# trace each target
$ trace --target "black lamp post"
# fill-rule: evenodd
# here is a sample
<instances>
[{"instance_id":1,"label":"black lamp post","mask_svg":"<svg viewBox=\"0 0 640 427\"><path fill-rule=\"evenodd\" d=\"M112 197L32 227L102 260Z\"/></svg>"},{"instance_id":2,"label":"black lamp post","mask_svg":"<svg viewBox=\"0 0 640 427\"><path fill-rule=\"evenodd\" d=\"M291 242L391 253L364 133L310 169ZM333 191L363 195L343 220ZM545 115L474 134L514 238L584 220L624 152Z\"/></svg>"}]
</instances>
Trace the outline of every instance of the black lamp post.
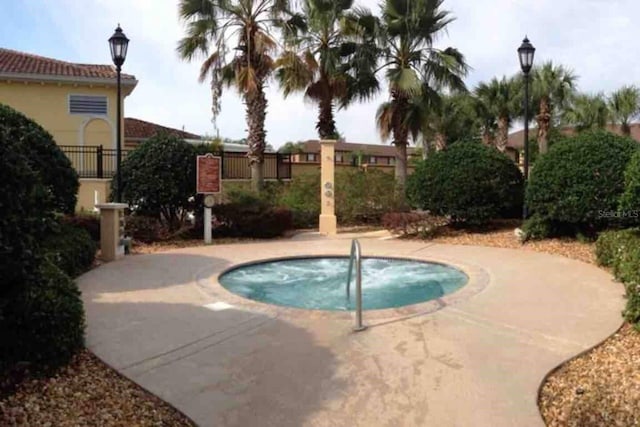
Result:
<instances>
[{"instance_id":1,"label":"black lamp post","mask_svg":"<svg viewBox=\"0 0 640 427\"><path fill-rule=\"evenodd\" d=\"M525 184L527 184L529 172L529 74L532 68L535 53L535 49L526 36L522 44L518 49L518 54L521 67L524 76L525 86L524 109L524 174ZM526 203L523 206L523 219L527 219L527 208Z\"/></svg>"},{"instance_id":2,"label":"black lamp post","mask_svg":"<svg viewBox=\"0 0 640 427\"><path fill-rule=\"evenodd\" d=\"M122 114L121 107L121 68L125 61L128 47L129 40L118 25L114 33L109 40L110 49L113 62L116 67L117 75L117 136L116 159L116 202L121 203L121 131Z\"/></svg>"}]
</instances>

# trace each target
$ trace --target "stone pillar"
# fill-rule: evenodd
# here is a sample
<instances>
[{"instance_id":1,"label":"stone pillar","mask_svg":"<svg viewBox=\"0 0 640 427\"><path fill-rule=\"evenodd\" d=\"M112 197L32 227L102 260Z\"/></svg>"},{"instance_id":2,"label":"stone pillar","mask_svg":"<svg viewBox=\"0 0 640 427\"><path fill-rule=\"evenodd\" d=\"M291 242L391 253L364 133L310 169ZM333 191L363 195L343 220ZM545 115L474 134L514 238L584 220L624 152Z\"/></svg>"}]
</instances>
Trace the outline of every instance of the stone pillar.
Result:
<instances>
[{"instance_id":1,"label":"stone pillar","mask_svg":"<svg viewBox=\"0 0 640 427\"><path fill-rule=\"evenodd\" d=\"M335 186L334 182L335 170L335 164L334 157L336 140L321 140L321 147L320 159L321 167L321 213L319 219L319 233L327 235L335 235L337 232L337 222L335 214Z\"/></svg>"},{"instance_id":2,"label":"stone pillar","mask_svg":"<svg viewBox=\"0 0 640 427\"><path fill-rule=\"evenodd\" d=\"M128 204L118 203L106 203L95 205L100 211L101 256L104 261L113 261L124 256L124 210Z\"/></svg>"}]
</instances>

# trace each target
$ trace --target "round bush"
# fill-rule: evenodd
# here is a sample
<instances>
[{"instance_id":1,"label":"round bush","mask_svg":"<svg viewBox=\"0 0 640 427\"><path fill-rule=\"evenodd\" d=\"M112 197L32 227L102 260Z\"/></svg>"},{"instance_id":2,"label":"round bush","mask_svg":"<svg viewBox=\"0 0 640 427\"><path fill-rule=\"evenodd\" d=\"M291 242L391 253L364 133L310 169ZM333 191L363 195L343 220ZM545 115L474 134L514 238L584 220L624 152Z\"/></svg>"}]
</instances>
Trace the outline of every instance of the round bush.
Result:
<instances>
[{"instance_id":1,"label":"round bush","mask_svg":"<svg viewBox=\"0 0 640 427\"><path fill-rule=\"evenodd\" d=\"M20 150L18 141L11 137L6 127L0 125L0 278L0 317L1 319L3 306L10 303L10 294L18 290L26 283L33 281L40 262L40 237L48 232L53 222L53 202L48 191L41 181L39 176L30 166L28 159Z\"/></svg>"},{"instance_id":2,"label":"round bush","mask_svg":"<svg viewBox=\"0 0 640 427\"><path fill-rule=\"evenodd\" d=\"M46 255L48 259L70 277L75 278L89 269L94 262L97 245L86 230L64 222L59 224L53 232L46 237L43 243Z\"/></svg>"},{"instance_id":3,"label":"round bush","mask_svg":"<svg viewBox=\"0 0 640 427\"><path fill-rule=\"evenodd\" d=\"M17 148L26 158L30 166L40 177L42 184L46 186L52 196L55 210L64 213L70 213L74 212L77 200L77 194L79 186L78 176L70 161L55 143L52 136L38 124L21 113L5 105L0 104L0 126L6 134L3 138L7 138L17 142Z\"/></svg>"},{"instance_id":4,"label":"round bush","mask_svg":"<svg viewBox=\"0 0 640 427\"><path fill-rule=\"evenodd\" d=\"M122 163L122 199L131 206L140 215L155 217L172 230L176 229L181 225L188 210L193 207L196 190L196 152L193 146L181 139L165 135L159 135L145 141L132 152L127 157ZM112 180L112 194L115 194L116 180Z\"/></svg>"},{"instance_id":5,"label":"round bush","mask_svg":"<svg viewBox=\"0 0 640 427\"><path fill-rule=\"evenodd\" d=\"M634 152L638 149L638 144L631 139L604 132L591 132L581 134L553 145L548 152L539 159L532 171L526 193L526 202L530 212L536 217L536 221L548 224L548 229L555 234L566 232L592 232L607 226L619 223L618 204L620 197L624 190L624 170Z\"/></svg>"},{"instance_id":6,"label":"round bush","mask_svg":"<svg viewBox=\"0 0 640 427\"><path fill-rule=\"evenodd\" d=\"M36 283L28 283L5 308L0 331L0 363L5 367L20 361L34 363L41 367L54 367L67 363L71 356L84 346L84 312L79 290L74 282L52 263L45 262L39 270L39 278Z\"/></svg>"},{"instance_id":7,"label":"round bush","mask_svg":"<svg viewBox=\"0 0 640 427\"><path fill-rule=\"evenodd\" d=\"M517 215L522 205L523 179L522 174L512 160L492 147L488 147L481 144L461 142L451 145L448 149L435 153L417 165L413 174L409 177L407 185L407 198L414 207L427 210L436 215L449 216L453 222L463 225L480 225L492 219Z\"/></svg>"},{"instance_id":8,"label":"round bush","mask_svg":"<svg viewBox=\"0 0 640 427\"><path fill-rule=\"evenodd\" d=\"M627 214L627 217L631 223L639 223L640 221L638 217L640 213L640 150L637 150L628 164L624 174L625 180L625 189L620 201L620 211Z\"/></svg>"}]
</instances>

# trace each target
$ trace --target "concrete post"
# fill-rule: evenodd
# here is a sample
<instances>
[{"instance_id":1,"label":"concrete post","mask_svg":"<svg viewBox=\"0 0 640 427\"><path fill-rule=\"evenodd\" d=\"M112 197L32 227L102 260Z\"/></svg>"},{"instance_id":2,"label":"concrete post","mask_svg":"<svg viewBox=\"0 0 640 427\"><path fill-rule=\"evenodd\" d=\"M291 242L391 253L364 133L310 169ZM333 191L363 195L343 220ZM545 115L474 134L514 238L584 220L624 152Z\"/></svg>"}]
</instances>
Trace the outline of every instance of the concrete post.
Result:
<instances>
[{"instance_id":1,"label":"concrete post","mask_svg":"<svg viewBox=\"0 0 640 427\"><path fill-rule=\"evenodd\" d=\"M335 164L334 160L336 140L323 140L320 142L321 146L320 160L321 166L321 213L319 219L319 233L327 235L335 235L337 232L337 222L335 214Z\"/></svg>"},{"instance_id":2,"label":"concrete post","mask_svg":"<svg viewBox=\"0 0 640 427\"><path fill-rule=\"evenodd\" d=\"M124 233L124 210L128 205L121 203L106 203L95 205L100 211L101 253L102 259L107 262L116 260L124 256L124 245L123 241Z\"/></svg>"}]
</instances>

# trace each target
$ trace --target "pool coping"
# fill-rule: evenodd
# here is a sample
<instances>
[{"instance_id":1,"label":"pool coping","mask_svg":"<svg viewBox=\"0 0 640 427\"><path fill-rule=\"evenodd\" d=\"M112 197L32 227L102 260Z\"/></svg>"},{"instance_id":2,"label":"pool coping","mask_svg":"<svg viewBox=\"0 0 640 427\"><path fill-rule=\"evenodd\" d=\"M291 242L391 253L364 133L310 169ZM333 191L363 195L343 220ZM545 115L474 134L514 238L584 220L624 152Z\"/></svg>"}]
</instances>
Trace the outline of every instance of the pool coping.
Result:
<instances>
[{"instance_id":1,"label":"pool coping","mask_svg":"<svg viewBox=\"0 0 640 427\"><path fill-rule=\"evenodd\" d=\"M405 306L381 309L363 310L363 317L368 326L429 314L467 300L478 294L488 287L491 281L491 274L485 269L477 265L468 263L462 263L442 257L436 257L402 256L398 257L386 255L367 254L366 258L376 258L433 263L452 267L457 269L466 275L468 279L467 283L455 291L442 297ZM295 259L338 258L349 258L342 254L312 254L306 255L286 256L266 258L258 258L233 264L222 271L211 276L204 282L198 281L203 290L229 304L251 311L256 311L264 313L273 313L290 318L339 319L350 319L355 317L355 310L347 311L311 309L298 308L267 303L243 297L230 291L219 282L219 278L225 274L236 269L251 265Z\"/></svg>"}]
</instances>

